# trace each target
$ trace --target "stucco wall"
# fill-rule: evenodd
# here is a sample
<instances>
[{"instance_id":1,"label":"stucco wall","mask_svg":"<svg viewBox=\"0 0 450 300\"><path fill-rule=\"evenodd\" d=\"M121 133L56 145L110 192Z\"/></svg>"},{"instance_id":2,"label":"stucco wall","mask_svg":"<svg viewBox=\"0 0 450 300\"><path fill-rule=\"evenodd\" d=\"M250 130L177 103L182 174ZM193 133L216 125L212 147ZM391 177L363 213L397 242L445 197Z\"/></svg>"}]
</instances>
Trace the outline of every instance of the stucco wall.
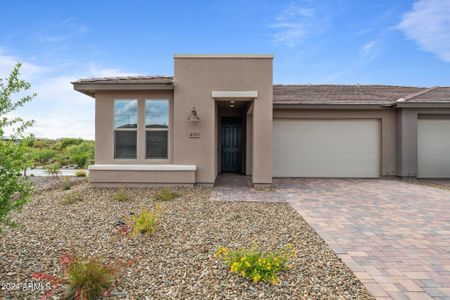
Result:
<instances>
[{"instance_id":1,"label":"stucco wall","mask_svg":"<svg viewBox=\"0 0 450 300\"><path fill-rule=\"evenodd\" d=\"M391 109L356 110L341 110L343 109L329 110L301 109L274 109L273 119L290 118L317 119L379 119L381 122L381 176L392 176L396 174L396 122L396 118L395 111Z\"/></svg>"},{"instance_id":2,"label":"stucco wall","mask_svg":"<svg viewBox=\"0 0 450 300\"><path fill-rule=\"evenodd\" d=\"M433 109L419 108L401 108L396 111L397 117L398 136L397 141L398 148L397 157L397 175L403 177L417 177L417 161L418 156L417 149L418 151L417 138L417 125L420 115L432 115L436 116L443 115L450 115L450 109L438 108Z\"/></svg>"},{"instance_id":3,"label":"stucco wall","mask_svg":"<svg viewBox=\"0 0 450 300\"><path fill-rule=\"evenodd\" d=\"M218 145L217 110L215 101L211 96L212 91L258 91L258 97L254 100L253 135L253 149L258 150L253 152L253 183L268 183L272 182L271 161L272 151L271 147L272 121L272 58L190 57L175 57L175 66L174 77L175 85L173 157L173 164L197 164L197 173L196 182L205 183L213 183L218 173L218 158L217 149ZM196 122L187 121L192 106L196 107L200 121ZM200 132L200 138L192 139L187 135L192 131Z\"/></svg>"},{"instance_id":4,"label":"stucco wall","mask_svg":"<svg viewBox=\"0 0 450 300\"><path fill-rule=\"evenodd\" d=\"M95 164L150 164L171 163L173 160L173 91L157 91L135 92L99 91L97 91L95 103L96 107L95 118L95 133L96 147ZM169 122L169 144L168 159L145 159L145 99L169 99L170 118ZM138 124L137 147L137 159L114 159L114 99L138 99Z\"/></svg>"}]
</instances>

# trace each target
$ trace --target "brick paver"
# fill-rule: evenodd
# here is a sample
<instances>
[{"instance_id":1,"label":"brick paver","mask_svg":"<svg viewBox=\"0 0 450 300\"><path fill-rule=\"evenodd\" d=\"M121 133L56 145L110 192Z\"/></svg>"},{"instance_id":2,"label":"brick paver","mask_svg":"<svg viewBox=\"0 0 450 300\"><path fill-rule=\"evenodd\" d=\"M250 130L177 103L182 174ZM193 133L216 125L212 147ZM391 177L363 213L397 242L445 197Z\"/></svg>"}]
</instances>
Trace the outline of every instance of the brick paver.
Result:
<instances>
[{"instance_id":1,"label":"brick paver","mask_svg":"<svg viewBox=\"0 0 450 300\"><path fill-rule=\"evenodd\" d=\"M210 197L210 200L215 201L237 201L260 202L287 202L286 197L282 193L274 192L261 192L256 190L251 182L251 178L248 176L243 176L236 174L221 174L217 179Z\"/></svg>"},{"instance_id":2,"label":"brick paver","mask_svg":"<svg viewBox=\"0 0 450 300\"><path fill-rule=\"evenodd\" d=\"M450 191L392 180L336 179L275 179L276 183L279 187L279 192L285 194L289 202L333 249L337 254L354 272L374 296L381 298L387 297L395 299L450 299L450 272L447 267L450 262Z\"/></svg>"},{"instance_id":3,"label":"brick paver","mask_svg":"<svg viewBox=\"0 0 450 300\"><path fill-rule=\"evenodd\" d=\"M258 192L254 190L248 177L233 175L219 176L210 200L227 201L289 202L353 271L375 297L382 299L450 299L450 191L427 186L401 182L397 180L355 179L296 179L292 178L274 179L274 184L277 188L277 192Z\"/></svg>"}]
</instances>

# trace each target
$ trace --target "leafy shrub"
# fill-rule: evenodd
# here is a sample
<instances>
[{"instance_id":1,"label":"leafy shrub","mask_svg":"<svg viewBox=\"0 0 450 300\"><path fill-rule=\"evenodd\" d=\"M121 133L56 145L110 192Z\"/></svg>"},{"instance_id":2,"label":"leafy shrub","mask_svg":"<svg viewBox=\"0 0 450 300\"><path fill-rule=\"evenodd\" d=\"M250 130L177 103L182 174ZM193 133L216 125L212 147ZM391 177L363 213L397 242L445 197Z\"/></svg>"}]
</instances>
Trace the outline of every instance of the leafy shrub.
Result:
<instances>
[{"instance_id":1,"label":"leafy shrub","mask_svg":"<svg viewBox=\"0 0 450 300\"><path fill-rule=\"evenodd\" d=\"M55 177L57 177L60 173L61 165L59 163L55 163L55 164L48 165L46 168L46 172L51 175Z\"/></svg>"},{"instance_id":2,"label":"leafy shrub","mask_svg":"<svg viewBox=\"0 0 450 300\"><path fill-rule=\"evenodd\" d=\"M69 156L70 161L76 164L79 168L83 168L87 166L89 161L90 160L94 158L95 154L95 147L94 143L86 141L84 141L80 143L81 144L68 146L67 148L67 152Z\"/></svg>"},{"instance_id":3,"label":"leafy shrub","mask_svg":"<svg viewBox=\"0 0 450 300\"><path fill-rule=\"evenodd\" d=\"M83 201L83 199L80 192L74 192L67 194L63 199L61 204L68 205Z\"/></svg>"},{"instance_id":4,"label":"leafy shrub","mask_svg":"<svg viewBox=\"0 0 450 300\"><path fill-rule=\"evenodd\" d=\"M75 172L75 176L78 177L86 177L87 175L86 171L84 170L78 170Z\"/></svg>"},{"instance_id":5,"label":"leafy shrub","mask_svg":"<svg viewBox=\"0 0 450 300\"><path fill-rule=\"evenodd\" d=\"M264 252L255 248L247 249L230 250L225 247L220 247L215 254L216 258L223 260L225 264L229 267L231 272L240 274L243 277L253 281L255 283L262 281L267 283L278 284L279 280L277 273L289 269L289 259L296 255L296 252L290 243L283 248L274 252Z\"/></svg>"},{"instance_id":6,"label":"leafy shrub","mask_svg":"<svg viewBox=\"0 0 450 300\"><path fill-rule=\"evenodd\" d=\"M72 257L68 263L66 271L68 279L68 288L67 293L68 299L98 299L102 296L106 295L108 291L114 283L117 275L117 270L112 266L104 264L98 260L93 258L86 261L82 261L77 257Z\"/></svg>"},{"instance_id":7,"label":"leafy shrub","mask_svg":"<svg viewBox=\"0 0 450 300\"><path fill-rule=\"evenodd\" d=\"M130 232L132 236L145 235L150 236L156 231L161 215L159 207L156 207L155 210L144 210L140 211L138 215L130 217L130 226L131 230Z\"/></svg>"},{"instance_id":8,"label":"leafy shrub","mask_svg":"<svg viewBox=\"0 0 450 300\"><path fill-rule=\"evenodd\" d=\"M130 201L131 198L127 191L123 189L119 189L114 195L113 198L115 201L122 202Z\"/></svg>"},{"instance_id":9,"label":"leafy shrub","mask_svg":"<svg viewBox=\"0 0 450 300\"><path fill-rule=\"evenodd\" d=\"M19 63L14 68L10 75L4 78L0 78L0 184L0 231L4 225L9 225L13 224L10 215L11 212L20 210L22 206L31 199L32 189L32 185L28 178L21 176L22 172L32 165L31 154L28 145L31 137L27 137L24 132L34 123L31 121L25 121L20 118L11 116L16 115L15 110L32 100L36 94L27 94L31 87L30 83L23 80L19 76L21 64ZM9 137L5 137L6 131L9 131Z\"/></svg>"},{"instance_id":10,"label":"leafy shrub","mask_svg":"<svg viewBox=\"0 0 450 300\"><path fill-rule=\"evenodd\" d=\"M156 193L154 197L156 201L170 201L175 199L181 196L179 193L165 189L157 192Z\"/></svg>"},{"instance_id":11,"label":"leafy shrub","mask_svg":"<svg viewBox=\"0 0 450 300\"><path fill-rule=\"evenodd\" d=\"M63 191L66 191L71 189L71 183L68 177L64 177L62 184L61 182L61 187Z\"/></svg>"}]
</instances>

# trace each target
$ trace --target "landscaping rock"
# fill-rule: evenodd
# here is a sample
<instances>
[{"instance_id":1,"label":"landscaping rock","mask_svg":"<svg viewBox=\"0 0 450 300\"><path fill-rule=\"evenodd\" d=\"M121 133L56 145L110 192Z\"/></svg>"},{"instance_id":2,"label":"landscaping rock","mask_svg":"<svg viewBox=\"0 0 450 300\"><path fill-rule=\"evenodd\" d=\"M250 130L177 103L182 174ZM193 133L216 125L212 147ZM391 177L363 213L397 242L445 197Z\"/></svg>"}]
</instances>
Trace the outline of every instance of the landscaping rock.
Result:
<instances>
[{"instance_id":1,"label":"landscaping rock","mask_svg":"<svg viewBox=\"0 0 450 300\"><path fill-rule=\"evenodd\" d=\"M32 279L33 273L42 272L62 276L62 269L58 262L58 256L68 253L76 253L82 257L97 256L110 263L115 263L121 271L117 284L109 298L114 299L339 299L372 299L362 284L327 245L289 205L281 203L249 203L208 201L212 188L204 187L179 187L171 189L182 196L172 201L154 203L152 199L158 188L126 189L132 199L128 202L120 202L112 200L116 189L90 187L85 181L72 186L70 192L53 189L35 194L32 202L25 206L22 212L12 217L20 226L7 229L0 237L0 280L2 284L13 283L38 282ZM212 255L220 245L232 248L258 246L266 250L274 250L282 247L291 242L299 254L291 261L292 269L280 274L280 284L275 286L262 283L254 284L231 272ZM134 238L127 236L118 236L113 224L125 216L143 209L153 209L157 204L161 208L162 214L159 227L154 235ZM8 299L39 298L43 293L18 290L2 290L0 296ZM63 197L74 190L81 193L83 201L67 205L60 204ZM55 295L62 295L64 286L55 289Z\"/></svg>"}]
</instances>

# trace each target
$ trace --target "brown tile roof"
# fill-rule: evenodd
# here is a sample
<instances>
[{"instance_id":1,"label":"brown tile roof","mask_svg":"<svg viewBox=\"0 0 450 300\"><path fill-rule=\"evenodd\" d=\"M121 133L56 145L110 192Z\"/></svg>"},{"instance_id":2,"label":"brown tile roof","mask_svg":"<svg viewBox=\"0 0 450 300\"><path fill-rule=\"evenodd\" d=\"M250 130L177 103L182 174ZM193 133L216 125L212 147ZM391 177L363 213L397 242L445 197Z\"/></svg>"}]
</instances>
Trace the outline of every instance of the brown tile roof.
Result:
<instances>
[{"instance_id":1,"label":"brown tile roof","mask_svg":"<svg viewBox=\"0 0 450 300\"><path fill-rule=\"evenodd\" d=\"M88 83L103 84L119 84L123 83L132 84L173 84L173 76L119 76L117 77L107 77L95 78L81 79L72 83L83 83L90 84Z\"/></svg>"},{"instance_id":2,"label":"brown tile roof","mask_svg":"<svg viewBox=\"0 0 450 300\"><path fill-rule=\"evenodd\" d=\"M273 85L273 100L274 104L361 104L389 105L400 98L426 90L426 88L397 86L375 85Z\"/></svg>"},{"instance_id":3,"label":"brown tile roof","mask_svg":"<svg viewBox=\"0 0 450 300\"><path fill-rule=\"evenodd\" d=\"M407 103L450 103L450 87L433 87L408 96L400 100L401 101Z\"/></svg>"}]
</instances>

